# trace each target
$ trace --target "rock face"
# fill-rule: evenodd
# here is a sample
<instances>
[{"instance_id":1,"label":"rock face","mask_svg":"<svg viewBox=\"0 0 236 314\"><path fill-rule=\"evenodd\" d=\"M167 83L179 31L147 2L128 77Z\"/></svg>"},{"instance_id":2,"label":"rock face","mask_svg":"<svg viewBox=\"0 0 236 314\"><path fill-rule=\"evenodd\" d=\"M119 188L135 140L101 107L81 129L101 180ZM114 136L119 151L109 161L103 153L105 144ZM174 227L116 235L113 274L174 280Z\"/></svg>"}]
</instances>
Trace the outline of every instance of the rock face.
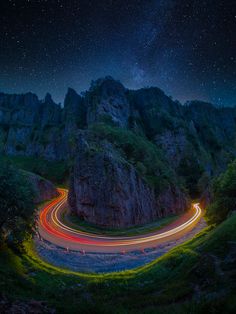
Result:
<instances>
[{"instance_id":1,"label":"rock face","mask_svg":"<svg viewBox=\"0 0 236 314\"><path fill-rule=\"evenodd\" d=\"M110 119L115 125L122 127L127 127L130 114L130 108L128 100L126 96L126 91L124 87L121 83L116 81L110 77L106 77L108 78L98 80L93 83L89 92L87 95L86 99L88 111L87 112L87 123L90 124L101 121L106 121L106 119Z\"/></svg>"},{"instance_id":2,"label":"rock face","mask_svg":"<svg viewBox=\"0 0 236 314\"><path fill-rule=\"evenodd\" d=\"M186 151L189 144L189 143L186 138L186 135L183 129L180 129L176 132L172 132L174 131L168 130L166 131L161 134L155 136L155 140L156 144L162 148L166 153L167 158L168 158L174 167L177 168L181 160L184 156Z\"/></svg>"},{"instance_id":3,"label":"rock face","mask_svg":"<svg viewBox=\"0 0 236 314\"><path fill-rule=\"evenodd\" d=\"M9 155L39 156L49 159L60 158L58 151L63 147L62 141L58 142L58 126L61 122L61 107L53 102L50 94L46 95L44 100L39 101L37 96L31 93L23 95L14 95L0 94L0 144L2 152Z\"/></svg>"},{"instance_id":4,"label":"rock face","mask_svg":"<svg viewBox=\"0 0 236 314\"><path fill-rule=\"evenodd\" d=\"M36 174L24 171L22 171L27 179L29 181L33 188L35 192L35 197L34 201L35 203L39 203L44 201L49 200L59 195L55 186L49 181Z\"/></svg>"},{"instance_id":5,"label":"rock face","mask_svg":"<svg viewBox=\"0 0 236 314\"><path fill-rule=\"evenodd\" d=\"M71 209L87 220L98 224L117 227L144 223L173 212L180 212L186 208L186 189L193 198L202 196L205 200L209 198L204 187L199 190L200 183L205 176L211 178L224 170L229 162L236 157L236 108L218 108L211 104L195 101L182 105L178 102L174 101L158 88L145 88L138 90L128 90L119 82L108 76L93 82L90 89L80 96L72 88L68 89L63 106L54 102L49 94L42 100L32 93L21 95L12 95L0 93L0 154L16 156L29 156L53 160L60 160L67 164L74 165L69 196ZM101 141L106 142L107 148ZM108 149L110 143L112 150ZM93 135L91 140L89 133Z\"/></svg>"},{"instance_id":6,"label":"rock face","mask_svg":"<svg viewBox=\"0 0 236 314\"><path fill-rule=\"evenodd\" d=\"M67 93L65 97L63 115L62 113L64 124L65 122L65 132L68 134L72 133L79 128L84 128L86 125L86 109L84 103L83 98L75 92L76 91L69 87Z\"/></svg>"},{"instance_id":7,"label":"rock face","mask_svg":"<svg viewBox=\"0 0 236 314\"><path fill-rule=\"evenodd\" d=\"M68 199L71 210L75 212L81 219L101 226L118 227L125 227L143 224L150 222L160 217L166 216L170 214L179 213L187 209L188 203L186 196L178 189L174 187L169 187L162 191L158 197L155 194L153 189L149 187L145 181L140 177L132 165L118 159L110 152L98 152L92 154L88 151L79 154L75 162L74 170L72 176Z\"/></svg>"},{"instance_id":8,"label":"rock face","mask_svg":"<svg viewBox=\"0 0 236 314\"><path fill-rule=\"evenodd\" d=\"M92 124L101 122L112 123L119 127L131 129L135 132L146 136L153 141L174 161L173 166L177 168L182 159L190 152L194 153L194 157L202 164L206 171L214 171L215 164L221 170L227 165L229 155L236 156L236 151L234 139L236 132L236 108L217 108L211 104L196 101L188 103L184 106L168 97L158 88L146 88L134 91L129 91L120 83L109 77L93 82L89 91L82 96L78 95L73 89L69 88L64 101L64 108L54 102L48 93L44 100L39 100L35 94L30 93L15 95L0 93L0 153L11 155L32 156L55 160L67 159L75 156L76 147L75 134L79 129L85 129Z\"/></svg>"}]
</instances>

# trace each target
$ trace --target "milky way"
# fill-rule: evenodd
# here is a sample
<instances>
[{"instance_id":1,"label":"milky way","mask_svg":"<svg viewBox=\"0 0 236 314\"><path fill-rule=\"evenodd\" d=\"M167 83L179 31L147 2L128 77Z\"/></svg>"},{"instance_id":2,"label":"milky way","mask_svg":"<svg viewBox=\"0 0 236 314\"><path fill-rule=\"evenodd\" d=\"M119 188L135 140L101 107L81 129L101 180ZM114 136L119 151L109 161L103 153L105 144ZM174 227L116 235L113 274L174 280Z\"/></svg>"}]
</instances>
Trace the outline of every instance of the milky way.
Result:
<instances>
[{"instance_id":1,"label":"milky way","mask_svg":"<svg viewBox=\"0 0 236 314\"><path fill-rule=\"evenodd\" d=\"M123 1L119 0L81 1L65 0L36 1L14 0L10 1L2 0L0 4L0 25L1 29L0 38L0 91L13 93L32 91L43 97L48 90L56 101L62 101L68 85L80 92L88 88L91 80L106 75L110 75L119 80L127 87L134 89L146 86L157 86L163 89L166 93L183 102L192 99L200 99L220 105L236 105L236 1L219 1L150 0Z\"/></svg>"}]
</instances>

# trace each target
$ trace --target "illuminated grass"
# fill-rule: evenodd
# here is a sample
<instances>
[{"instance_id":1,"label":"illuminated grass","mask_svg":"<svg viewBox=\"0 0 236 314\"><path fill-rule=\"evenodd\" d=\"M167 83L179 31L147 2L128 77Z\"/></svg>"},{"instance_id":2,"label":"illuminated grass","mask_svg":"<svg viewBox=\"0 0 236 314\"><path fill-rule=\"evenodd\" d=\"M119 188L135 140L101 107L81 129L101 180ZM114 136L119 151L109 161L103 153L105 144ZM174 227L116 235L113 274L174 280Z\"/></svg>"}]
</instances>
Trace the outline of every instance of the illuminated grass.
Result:
<instances>
[{"instance_id":1,"label":"illuminated grass","mask_svg":"<svg viewBox=\"0 0 236 314\"><path fill-rule=\"evenodd\" d=\"M29 241L25 243L26 252L22 256L18 256L6 247L1 249L0 256L0 289L13 298L45 300L51 307L56 308L58 313L113 313L174 313L193 313L216 312L216 308L223 313L230 313L230 308L236 304L232 296L235 291L235 282L232 273L235 268L229 273L225 271L223 277L218 272L212 255L222 264L229 251L230 243L236 241L236 214L214 229L208 227L191 240L173 249L166 254L149 264L136 269L117 273L103 274L86 274L78 273L52 266L39 258L34 250L33 243ZM201 294L198 298L198 302L194 301L196 285L200 288Z\"/></svg>"},{"instance_id":2,"label":"illuminated grass","mask_svg":"<svg viewBox=\"0 0 236 314\"><path fill-rule=\"evenodd\" d=\"M95 234L100 234L114 236L128 236L141 235L149 233L156 231L173 222L178 219L181 215L173 215L163 218L161 218L157 221L148 224L125 228L112 228L114 229L105 228L80 220L77 216L69 214L67 209L62 214L61 219L62 217L62 222L68 226L78 230L84 231Z\"/></svg>"}]
</instances>

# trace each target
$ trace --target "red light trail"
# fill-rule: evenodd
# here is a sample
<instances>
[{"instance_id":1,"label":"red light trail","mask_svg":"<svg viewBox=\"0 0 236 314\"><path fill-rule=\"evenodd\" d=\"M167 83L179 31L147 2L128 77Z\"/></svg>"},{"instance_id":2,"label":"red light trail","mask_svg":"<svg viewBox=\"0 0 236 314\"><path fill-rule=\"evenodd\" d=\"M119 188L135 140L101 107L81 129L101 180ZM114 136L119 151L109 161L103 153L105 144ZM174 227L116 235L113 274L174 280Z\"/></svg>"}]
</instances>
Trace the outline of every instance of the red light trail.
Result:
<instances>
[{"instance_id":1,"label":"red light trail","mask_svg":"<svg viewBox=\"0 0 236 314\"><path fill-rule=\"evenodd\" d=\"M198 204L193 205L190 211L189 211L183 215L173 223L157 231L144 235L122 237L114 236L114 237L102 235L97 235L77 230L65 225L61 220L61 214L66 205L67 197L67 190L63 189L57 189L60 195L43 208L40 214L38 227L39 226L39 234L46 240L64 248L82 251L97 252L119 252L139 250L156 245L162 244L166 242L177 240L195 227L202 215L202 211Z\"/></svg>"}]
</instances>

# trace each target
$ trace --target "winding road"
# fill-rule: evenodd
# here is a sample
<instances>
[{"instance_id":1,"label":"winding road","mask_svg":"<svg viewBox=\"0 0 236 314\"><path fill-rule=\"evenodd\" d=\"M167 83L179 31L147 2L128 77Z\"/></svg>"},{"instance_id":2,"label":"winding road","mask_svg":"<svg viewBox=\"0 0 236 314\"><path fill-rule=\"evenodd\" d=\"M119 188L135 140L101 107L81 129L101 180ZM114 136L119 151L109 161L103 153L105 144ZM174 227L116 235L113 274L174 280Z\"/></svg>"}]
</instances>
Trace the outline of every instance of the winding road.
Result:
<instances>
[{"instance_id":1,"label":"winding road","mask_svg":"<svg viewBox=\"0 0 236 314\"><path fill-rule=\"evenodd\" d=\"M38 225L38 230L41 237L50 242L66 249L80 251L84 253L89 252L113 252L120 252L124 253L129 251L142 250L146 248L153 247L172 241L174 241L182 237L196 226L202 216L202 211L198 203L194 204L189 211L188 211L180 217L174 222L165 227L160 230L143 235L125 237L97 235L74 229L67 226L62 222L61 216L67 204L67 195L68 191L65 189L58 189L59 196L44 207L40 213Z\"/></svg>"}]
</instances>

